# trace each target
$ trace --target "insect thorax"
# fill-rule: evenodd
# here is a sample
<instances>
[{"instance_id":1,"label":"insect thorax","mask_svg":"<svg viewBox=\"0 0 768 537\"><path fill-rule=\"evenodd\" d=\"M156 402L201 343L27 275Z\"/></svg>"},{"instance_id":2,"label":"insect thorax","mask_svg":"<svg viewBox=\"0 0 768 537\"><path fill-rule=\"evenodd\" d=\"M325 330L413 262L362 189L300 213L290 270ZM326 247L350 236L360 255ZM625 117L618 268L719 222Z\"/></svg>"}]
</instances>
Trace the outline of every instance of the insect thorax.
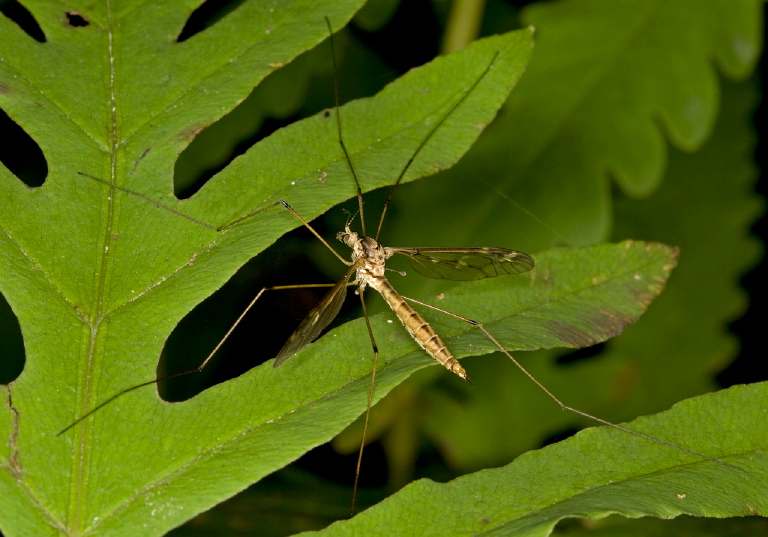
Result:
<instances>
[{"instance_id":1,"label":"insect thorax","mask_svg":"<svg viewBox=\"0 0 768 537\"><path fill-rule=\"evenodd\" d=\"M357 277L358 283L363 285L372 283L372 279L383 278L385 273L385 261L391 254L373 238L358 235L358 233L351 231L347 225L345 231L337 234L337 238L352 249L352 262L357 265Z\"/></svg>"}]
</instances>

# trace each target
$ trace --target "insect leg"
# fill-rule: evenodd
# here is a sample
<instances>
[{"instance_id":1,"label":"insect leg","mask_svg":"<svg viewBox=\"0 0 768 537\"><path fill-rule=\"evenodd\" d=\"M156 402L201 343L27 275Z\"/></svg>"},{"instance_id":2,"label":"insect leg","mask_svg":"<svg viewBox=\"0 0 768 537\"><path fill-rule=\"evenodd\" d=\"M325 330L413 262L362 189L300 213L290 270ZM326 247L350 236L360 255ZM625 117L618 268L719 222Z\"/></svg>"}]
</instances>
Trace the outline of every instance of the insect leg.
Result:
<instances>
[{"instance_id":1,"label":"insect leg","mask_svg":"<svg viewBox=\"0 0 768 537\"><path fill-rule=\"evenodd\" d=\"M480 329L487 338L506 356L513 362L516 367L520 370L545 393L563 409L610 427L679 451L720 465L743 471L742 469L724 462L675 445L634 430L618 425L565 404L550 391L527 370L519 361L515 359L493 335L479 322L409 297L402 297L409 301L442 313L467 323Z\"/></svg>"},{"instance_id":2,"label":"insect leg","mask_svg":"<svg viewBox=\"0 0 768 537\"><path fill-rule=\"evenodd\" d=\"M123 395L143 387L190 374L201 372L226 341L245 316L265 292L273 290L280 290L306 288L329 287L335 284L300 284L298 285L289 285L266 287L262 288L241 314L215 347L198 367L194 369L177 373L135 385L121 391L109 397L71 423L57 434L58 437L65 433L96 412L109 404Z\"/></svg>"}]
</instances>

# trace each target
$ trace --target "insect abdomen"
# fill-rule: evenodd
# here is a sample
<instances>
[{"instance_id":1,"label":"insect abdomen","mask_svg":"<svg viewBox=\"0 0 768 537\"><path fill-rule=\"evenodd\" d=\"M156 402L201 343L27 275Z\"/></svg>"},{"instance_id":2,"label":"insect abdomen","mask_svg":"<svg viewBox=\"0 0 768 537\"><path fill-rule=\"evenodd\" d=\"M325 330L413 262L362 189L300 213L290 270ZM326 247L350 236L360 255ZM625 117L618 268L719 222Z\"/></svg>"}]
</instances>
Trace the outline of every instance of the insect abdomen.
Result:
<instances>
[{"instance_id":1,"label":"insect abdomen","mask_svg":"<svg viewBox=\"0 0 768 537\"><path fill-rule=\"evenodd\" d=\"M409 333L424 350L439 363L449 370L465 380L469 381L467 373L431 326L392 286L385 278L376 278L376 281L369 282L370 286L375 288L383 297Z\"/></svg>"}]
</instances>

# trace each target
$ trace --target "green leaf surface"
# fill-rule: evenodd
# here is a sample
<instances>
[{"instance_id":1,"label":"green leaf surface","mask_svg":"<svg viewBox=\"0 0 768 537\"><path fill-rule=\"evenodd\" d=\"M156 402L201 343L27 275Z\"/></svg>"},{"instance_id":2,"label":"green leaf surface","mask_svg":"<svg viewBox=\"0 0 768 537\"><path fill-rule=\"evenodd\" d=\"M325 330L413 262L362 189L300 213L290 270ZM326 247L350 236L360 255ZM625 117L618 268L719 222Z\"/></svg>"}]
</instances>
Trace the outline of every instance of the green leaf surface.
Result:
<instances>
[{"instance_id":1,"label":"green leaf surface","mask_svg":"<svg viewBox=\"0 0 768 537\"><path fill-rule=\"evenodd\" d=\"M754 412L768 405L768 384L746 385L688 400L661 414L640 418L627 426L654 436L685 430L687 421L695 421L698 426L693 437L687 433L670 438L740 469L691 458L663 446L651 445L640 439L605 428L588 429L565 441L524 455L503 468L485 470L441 484L425 479L414 482L395 495L348 521L338 522L319 534L328 535L481 535L547 536L559 520L569 517L601 518L616 513L631 517L653 516L667 518L683 515L722 517L768 514L765 491L768 484L768 459L765 454L768 441L764 412Z\"/></svg>"},{"instance_id":2,"label":"green leaf surface","mask_svg":"<svg viewBox=\"0 0 768 537\"><path fill-rule=\"evenodd\" d=\"M6 535L85 534L158 535L214 505L329 439L364 410L370 370L369 346L357 322L330 335L331 346L315 345L276 371L265 365L182 404L167 404L149 387L126 394L62 436L56 434L82 414L119 391L152 378L167 335L188 311L225 282L242 264L299 223L278 208L219 234L84 176L80 171L139 193L202 221L220 225L284 197L308 220L355 193L338 142L333 114L322 114L280 130L232 162L189 201L180 202L171 195L175 159L200 131L233 108L270 72L328 36L324 16L337 27L350 18L360 2L296 2L276 8L248 1L207 29L180 43L176 39L193 7L174 2L67 5L88 23L71 27L59 6L29 1L28 7L46 37L38 44L7 18L0 18L0 106L41 146L50 170L44 187L31 190L4 168L0 169L0 288L18 318L25 340L26 366L20 378L3 388L5 404L2 410L3 460L0 525ZM493 116L521 74L530 53L531 31L525 30L485 40L404 77L372 99L344 106L345 140L366 190L390 183L433 126L497 57L487 77L437 132L406 175L406 182L451 165L462 155ZM402 361L383 375L380 395L428 360ZM401 354L414 354L414 343L398 335Z\"/></svg>"}]
</instances>

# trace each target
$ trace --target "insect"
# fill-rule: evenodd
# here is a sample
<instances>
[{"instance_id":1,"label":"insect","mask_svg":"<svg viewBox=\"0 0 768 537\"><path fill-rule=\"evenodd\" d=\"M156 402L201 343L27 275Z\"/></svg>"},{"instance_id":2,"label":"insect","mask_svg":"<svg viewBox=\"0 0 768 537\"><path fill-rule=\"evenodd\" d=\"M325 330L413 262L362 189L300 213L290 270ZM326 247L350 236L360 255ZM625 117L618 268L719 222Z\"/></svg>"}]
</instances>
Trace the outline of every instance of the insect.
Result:
<instances>
[{"instance_id":1,"label":"insect","mask_svg":"<svg viewBox=\"0 0 768 537\"><path fill-rule=\"evenodd\" d=\"M349 168L357 194L359 218L362 230L359 234L351 230L352 218L336 238L352 249L352 257L349 261L339 254L283 199L222 226L215 227L173 210L139 193L109 185L129 194L137 196L199 224L217 231L227 229L245 220L280 206L292 214L329 248L348 268L342 279L338 281L299 326L275 358L274 366L278 367L321 333L339 312L348 286L357 285L365 313L364 291L370 286L382 295L409 333L424 350L445 367L465 380L469 380L469 376L428 323L409 303L413 303L445 313L475 326L481 331L538 386L563 408L609 426L714 462L718 462L662 441L608 422L565 405L524 369L481 323L434 307L419 301L400 296L385 276L386 260L396 254L406 256L415 270L425 276L458 280L468 280L526 272L533 268L534 261L524 253L501 248L402 248L381 246L378 241L391 199L410 167L438 130L484 79L496 60L496 55L488 59L487 67L464 92L457 96L455 101L423 139L394 180L372 237L366 234L361 184L344 142L341 113L338 104L338 83L336 83L336 122L339 144ZM214 349L195 371L201 371L206 366L246 313L266 291L310 286L304 285L270 287L263 288ZM365 317L373 349L373 364L368 402L369 410L373 397L378 351L367 315ZM66 430L124 393L157 382L153 380L122 391L81 417ZM355 478L355 489L359 478L362 452L361 444Z\"/></svg>"}]
</instances>

